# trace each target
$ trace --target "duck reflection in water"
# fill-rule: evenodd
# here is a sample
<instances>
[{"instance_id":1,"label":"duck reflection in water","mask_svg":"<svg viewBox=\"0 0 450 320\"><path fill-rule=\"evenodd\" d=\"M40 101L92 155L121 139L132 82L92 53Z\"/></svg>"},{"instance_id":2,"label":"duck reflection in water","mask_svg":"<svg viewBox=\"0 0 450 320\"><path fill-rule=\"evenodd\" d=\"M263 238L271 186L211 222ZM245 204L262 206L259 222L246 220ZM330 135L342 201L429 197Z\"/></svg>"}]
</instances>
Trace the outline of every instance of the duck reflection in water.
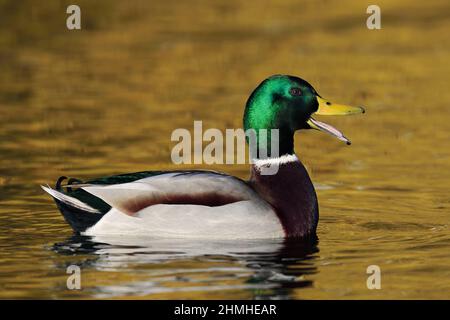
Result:
<instances>
[{"instance_id":1,"label":"duck reflection in water","mask_svg":"<svg viewBox=\"0 0 450 320\"><path fill-rule=\"evenodd\" d=\"M88 270L127 273L132 272L134 267L139 266L140 274L138 281L127 281L113 285L84 285L83 289L96 297L108 298L133 295L137 296L156 295L161 293L207 291L248 289L253 299L290 299L294 289L313 286L313 282L307 276L317 273L316 261L319 250L316 239L306 243L286 239L272 240L210 241L178 239L160 239L144 237L135 237L101 236L93 237L74 235L63 242L54 244L52 248L55 252L68 257L64 263L60 263L57 267L64 269L73 264L80 266L82 273ZM198 275L205 272L209 274L208 279L198 279ZM165 286L167 282L182 284L175 286ZM147 263L149 268L142 268ZM161 268L154 268L157 263ZM184 267L180 269L180 262Z\"/></svg>"}]
</instances>

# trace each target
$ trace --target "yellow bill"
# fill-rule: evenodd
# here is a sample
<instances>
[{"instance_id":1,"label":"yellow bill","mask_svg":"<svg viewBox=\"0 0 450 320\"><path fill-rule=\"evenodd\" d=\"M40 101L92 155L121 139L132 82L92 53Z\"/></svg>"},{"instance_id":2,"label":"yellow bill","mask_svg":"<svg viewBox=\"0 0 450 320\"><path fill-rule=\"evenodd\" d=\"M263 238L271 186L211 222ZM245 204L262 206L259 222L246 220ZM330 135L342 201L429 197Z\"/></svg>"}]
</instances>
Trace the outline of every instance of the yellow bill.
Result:
<instances>
[{"instance_id":1,"label":"yellow bill","mask_svg":"<svg viewBox=\"0 0 450 320\"><path fill-rule=\"evenodd\" d=\"M317 100L319 104L318 110L314 114L321 115L347 115L365 113L365 109L362 107L357 107L340 104L333 103L329 101L318 96L317 95Z\"/></svg>"},{"instance_id":2,"label":"yellow bill","mask_svg":"<svg viewBox=\"0 0 450 320\"><path fill-rule=\"evenodd\" d=\"M349 115L356 114L365 113L365 109L362 107L356 107L340 104L336 104L317 96L317 100L319 104L318 110L313 115ZM351 144L351 142L342 132L330 125L320 121L316 120L311 117L307 122L310 128L325 132L337 138L342 141L346 142L347 146Z\"/></svg>"}]
</instances>

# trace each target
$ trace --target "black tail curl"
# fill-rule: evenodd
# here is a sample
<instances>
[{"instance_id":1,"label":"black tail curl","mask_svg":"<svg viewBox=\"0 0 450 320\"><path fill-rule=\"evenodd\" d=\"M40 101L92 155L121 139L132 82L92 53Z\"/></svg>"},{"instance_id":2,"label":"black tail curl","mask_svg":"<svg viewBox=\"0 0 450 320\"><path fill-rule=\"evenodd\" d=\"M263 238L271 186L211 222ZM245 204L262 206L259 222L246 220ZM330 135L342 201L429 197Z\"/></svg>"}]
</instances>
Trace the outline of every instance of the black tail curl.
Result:
<instances>
[{"instance_id":1,"label":"black tail curl","mask_svg":"<svg viewBox=\"0 0 450 320\"><path fill-rule=\"evenodd\" d=\"M56 204L63 216L66 221L72 228L74 232L78 234L85 231L94 225L104 216L105 212L94 213L82 210L73 206L68 203L59 200L54 198ZM61 176L56 182L55 189L60 192L78 199L84 201L78 198L85 196L86 192L80 189L73 190L68 185L78 184L83 182L81 180L74 178L68 178L65 176ZM67 180L66 192L64 192L64 185L61 184L66 180Z\"/></svg>"}]
</instances>

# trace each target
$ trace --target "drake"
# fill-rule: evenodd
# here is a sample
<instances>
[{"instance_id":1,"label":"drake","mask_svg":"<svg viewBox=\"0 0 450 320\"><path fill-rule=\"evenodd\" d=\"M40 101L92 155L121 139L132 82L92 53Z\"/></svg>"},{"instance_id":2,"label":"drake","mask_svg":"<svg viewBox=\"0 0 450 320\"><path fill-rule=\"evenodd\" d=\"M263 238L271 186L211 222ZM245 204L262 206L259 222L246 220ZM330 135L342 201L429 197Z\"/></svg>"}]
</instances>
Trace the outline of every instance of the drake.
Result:
<instances>
[{"instance_id":1,"label":"drake","mask_svg":"<svg viewBox=\"0 0 450 320\"><path fill-rule=\"evenodd\" d=\"M279 157L260 157L251 164L250 180L246 181L223 173L202 170L190 171L148 171L104 177L83 182L72 178L63 186L66 177L59 178L54 189L42 186L54 199L59 209L74 231L86 235L145 235L157 237L236 239L283 238L315 238L319 215L317 196L307 171L294 152L294 132L301 129L315 129L328 133L350 145L349 140L338 130L329 125L314 119L311 115L346 115L364 113L364 108L335 104L322 98L308 82L297 77L285 75L274 75L264 80L251 94L246 104L243 121L245 129L278 129ZM270 141L265 148L263 143L258 145L257 155L270 155ZM279 166L276 174L266 175L261 173L262 169L273 165ZM262 137L257 133L256 137L259 141Z\"/></svg>"}]
</instances>

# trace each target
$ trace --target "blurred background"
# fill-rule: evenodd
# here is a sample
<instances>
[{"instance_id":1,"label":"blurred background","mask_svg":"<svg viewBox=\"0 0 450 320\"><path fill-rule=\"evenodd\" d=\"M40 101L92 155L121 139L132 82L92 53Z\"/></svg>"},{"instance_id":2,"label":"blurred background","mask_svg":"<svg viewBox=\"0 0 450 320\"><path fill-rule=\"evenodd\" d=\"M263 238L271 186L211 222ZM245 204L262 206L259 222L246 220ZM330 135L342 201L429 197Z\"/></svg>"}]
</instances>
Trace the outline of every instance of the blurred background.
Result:
<instances>
[{"instance_id":1,"label":"blurred background","mask_svg":"<svg viewBox=\"0 0 450 320\"><path fill-rule=\"evenodd\" d=\"M339 1L335 0L293 1L144 1L76 0L81 9L81 30L66 29L66 8L75 1L0 1L0 298L138 298L163 299L228 298L337 299L342 298L383 299L450 298L450 275L449 192L450 182L449 103L450 3L445 0L413 1ZM61 174L84 179L104 175L154 169L192 168L172 165L170 154L174 144L169 138L175 128L192 129L194 120L203 120L203 128L240 128L245 101L254 87L271 74L291 74L306 79L324 97L336 102L366 106L365 116L325 119L341 130L354 142L350 147L318 132L301 132L296 135L296 151L315 183L320 203L319 243L314 249L276 242L215 244L205 253L203 244L171 242L119 243L74 237L49 197L38 186L53 183ZM66 265L82 265L82 291L71 291L66 288ZM382 290L368 290L366 268L375 263L382 270ZM380 5L382 30L368 30L366 8L371 4ZM219 170L247 178L248 165L205 165L201 168Z\"/></svg>"}]
</instances>

